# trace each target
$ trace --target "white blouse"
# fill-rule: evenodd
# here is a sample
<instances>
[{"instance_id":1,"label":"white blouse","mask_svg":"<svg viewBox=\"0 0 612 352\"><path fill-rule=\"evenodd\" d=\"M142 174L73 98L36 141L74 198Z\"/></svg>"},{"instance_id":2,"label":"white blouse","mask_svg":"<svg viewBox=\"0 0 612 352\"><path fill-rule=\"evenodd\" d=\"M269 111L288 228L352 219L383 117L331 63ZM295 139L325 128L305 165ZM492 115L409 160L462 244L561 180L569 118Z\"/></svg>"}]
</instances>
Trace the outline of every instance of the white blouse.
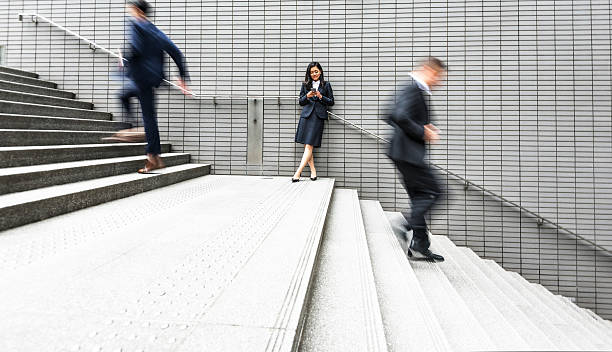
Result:
<instances>
[{"instance_id":1,"label":"white blouse","mask_svg":"<svg viewBox=\"0 0 612 352\"><path fill-rule=\"evenodd\" d=\"M318 81L313 81L312 83L312 87L318 90L318 89L320 85L320 80L316 80Z\"/></svg>"}]
</instances>

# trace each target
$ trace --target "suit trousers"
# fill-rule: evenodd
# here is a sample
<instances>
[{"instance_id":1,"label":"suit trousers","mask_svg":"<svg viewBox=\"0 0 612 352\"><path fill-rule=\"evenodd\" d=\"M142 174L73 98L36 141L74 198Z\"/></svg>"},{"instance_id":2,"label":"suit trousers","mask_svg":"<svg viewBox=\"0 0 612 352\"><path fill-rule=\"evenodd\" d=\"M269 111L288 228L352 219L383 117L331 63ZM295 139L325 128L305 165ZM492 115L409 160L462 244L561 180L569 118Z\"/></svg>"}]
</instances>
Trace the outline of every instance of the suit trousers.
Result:
<instances>
[{"instance_id":1,"label":"suit trousers","mask_svg":"<svg viewBox=\"0 0 612 352\"><path fill-rule=\"evenodd\" d=\"M154 86L138 85L133 82L130 82L125 85L119 97L125 110L129 115L130 111L130 106L129 99L134 96L138 98L141 108L144 128L147 142L146 153L149 154L157 155L161 154L161 144L155 107L154 94Z\"/></svg>"},{"instance_id":2,"label":"suit trousers","mask_svg":"<svg viewBox=\"0 0 612 352\"><path fill-rule=\"evenodd\" d=\"M411 201L411 212L410 217L404 215L407 221L413 229L413 237L414 245L422 249L427 249L430 245L428 234L428 229L425 216L440 196L442 191L436 178L432 171L427 165L419 166L402 161L394 161L398 170L402 176L402 181Z\"/></svg>"}]
</instances>

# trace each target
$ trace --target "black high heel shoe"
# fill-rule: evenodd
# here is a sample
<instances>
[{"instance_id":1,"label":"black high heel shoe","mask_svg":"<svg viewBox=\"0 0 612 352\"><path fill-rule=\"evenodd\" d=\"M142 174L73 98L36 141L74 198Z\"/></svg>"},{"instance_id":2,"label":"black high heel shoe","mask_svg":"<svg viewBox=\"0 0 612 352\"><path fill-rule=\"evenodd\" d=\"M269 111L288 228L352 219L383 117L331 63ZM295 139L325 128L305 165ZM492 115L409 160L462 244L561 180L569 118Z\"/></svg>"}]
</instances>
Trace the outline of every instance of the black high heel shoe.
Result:
<instances>
[{"instance_id":1,"label":"black high heel shoe","mask_svg":"<svg viewBox=\"0 0 612 352\"><path fill-rule=\"evenodd\" d=\"M299 182L300 179L299 178L295 179L293 178L291 179L292 183Z\"/></svg>"},{"instance_id":2,"label":"black high heel shoe","mask_svg":"<svg viewBox=\"0 0 612 352\"><path fill-rule=\"evenodd\" d=\"M313 181L316 181L317 179L316 175L315 177L311 177L309 178Z\"/></svg>"}]
</instances>

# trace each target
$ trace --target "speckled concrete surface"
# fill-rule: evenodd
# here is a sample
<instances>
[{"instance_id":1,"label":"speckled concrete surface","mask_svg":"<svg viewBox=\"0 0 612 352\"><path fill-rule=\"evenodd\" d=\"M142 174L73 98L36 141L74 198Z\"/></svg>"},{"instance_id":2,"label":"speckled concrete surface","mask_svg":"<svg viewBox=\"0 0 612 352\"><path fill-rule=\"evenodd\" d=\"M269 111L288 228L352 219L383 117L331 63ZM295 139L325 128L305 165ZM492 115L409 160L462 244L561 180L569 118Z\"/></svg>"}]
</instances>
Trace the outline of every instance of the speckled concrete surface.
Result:
<instances>
[{"instance_id":1,"label":"speckled concrete surface","mask_svg":"<svg viewBox=\"0 0 612 352\"><path fill-rule=\"evenodd\" d=\"M288 178L273 178L230 176L207 176L0 233L0 345L2 351L111 351L125 350L164 351L283 351L291 348L311 271L334 181L323 179L292 184Z\"/></svg>"}]
</instances>

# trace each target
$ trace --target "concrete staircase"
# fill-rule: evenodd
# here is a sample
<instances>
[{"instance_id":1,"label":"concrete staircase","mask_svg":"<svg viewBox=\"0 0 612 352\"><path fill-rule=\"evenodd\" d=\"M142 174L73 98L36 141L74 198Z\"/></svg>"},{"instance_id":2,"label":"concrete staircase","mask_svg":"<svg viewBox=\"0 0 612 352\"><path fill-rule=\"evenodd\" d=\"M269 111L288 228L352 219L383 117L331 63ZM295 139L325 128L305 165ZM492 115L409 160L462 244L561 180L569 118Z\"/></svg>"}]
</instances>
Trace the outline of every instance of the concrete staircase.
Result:
<instances>
[{"instance_id":1,"label":"concrete staircase","mask_svg":"<svg viewBox=\"0 0 612 352\"><path fill-rule=\"evenodd\" d=\"M4 230L86 207L113 200L207 174L211 166L189 164L190 155L182 153L170 153L170 144L163 145L163 158L169 167L155 174L140 176L134 172L145 163L144 144L103 144L101 138L111 136L114 131L131 127L127 123L112 121L112 114L93 110L93 104L76 100L74 93L58 90L55 83L40 80L37 74L0 66L0 230Z\"/></svg>"},{"instance_id":2,"label":"concrete staircase","mask_svg":"<svg viewBox=\"0 0 612 352\"><path fill-rule=\"evenodd\" d=\"M355 190L335 189L332 178L292 183L288 177L267 177L206 175L208 166L191 166L187 155L167 153L167 162L178 164L157 175L138 175L132 171L142 163L142 144L114 144L38 145L34 136L28 144L0 148L1 171L0 212L4 229L0 236L0 351L368 351L611 350L612 332L610 322L502 268L492 261L482 259L469 249L457 247L445 236L432 236L433 249L447 258L441 263L406 259L401 213L385 213L379 202L359 199ZM60 121L44 115L27 116L11 111L1 121L16 130L43 129L50 124L77 135L97 120L84 117L82 130L69 123L76 117L60 116ZM1 74L36 79L8 69Z\"/></svg>"}]
</instances>

